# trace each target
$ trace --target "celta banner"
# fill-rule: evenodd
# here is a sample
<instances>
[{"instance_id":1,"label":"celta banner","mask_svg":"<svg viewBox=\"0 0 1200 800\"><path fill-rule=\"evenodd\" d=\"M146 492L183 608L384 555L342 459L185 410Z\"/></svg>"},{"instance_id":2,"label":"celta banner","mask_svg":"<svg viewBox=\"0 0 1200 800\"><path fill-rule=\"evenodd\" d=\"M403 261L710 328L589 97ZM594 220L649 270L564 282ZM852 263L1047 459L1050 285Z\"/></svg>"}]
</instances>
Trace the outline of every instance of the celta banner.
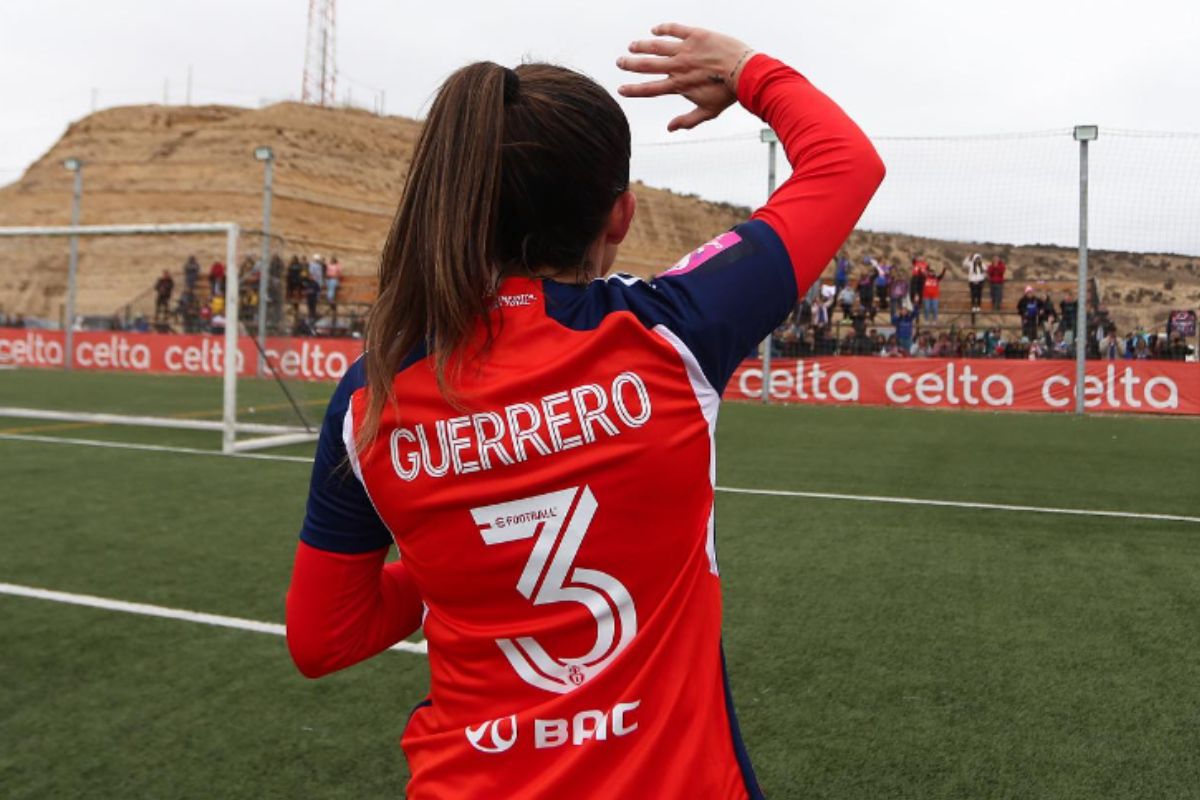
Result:
<instances>
[{"instance_id":1,"label":"celta banner","mask_svg":"<svg viewBox=\"0 0 1200 800\"><path fill-rule=\"evenodd\" d=\"M772 360L767 387L773 403L875 405L923 408L963 408L996 411L1074 411L1075 362L1062 360L1042 361L1011 360L923 359L868 357L831 357L827 358ZM1200 414L1200 364L1166 361L1088 361L1084 385L1085 407L1091 411L1169 414ZM745 361L735 373L724 394L726 400L761 400L764 378L760 361Z\"/></svg>"},{"instance_id":2,"label":"celta banner","mask_svg":"<svg viewBox=\"0 0 1200 800\"><path fill-rule=\"evenodd\" d=\"M135 372L218 376L223 374L225 359L224 335L143 334L119 332L79 332L74 335L74 368L81 370L111 370ZM361 340L344 339L270 337L265 340L268 359L282 378L296 380L337 380L362 352ZM61 368L64 362L65 336L62 331L0 328L0 363L21 367ZM238 370L241 375L253 375L257 368L257 349L252 339L239 337Z\"/></svg>"},{"instance_id":3,"label":"celta banner","mask_svg":"<svg viewBox=\"0 0 1200 800\"><path fill-rule=\"evenodd\" d=\"M927 359L895 359L876 357L834 357L773 360L768 384L772 403L884 405L925 408L967 408L997 411L1072 411L1074 407L1074 361ZM1200 415L1200 364L1160 361L1089 361L1084 385L1085 403L1089 411ZM75 369L218 376L224 374L224 336L82 332L75 334ZM266 342L267 354L282 378L297 380L338 380L363 350L360 339L270 337ZM0 328L0 363L21 367L62 368L65 350L63 331ZM760 361L745 361L735 373L724 394L724 400L761 400L763 377ZM253 376L258 359L253 340L239 337L238 374Z\"/></svg>"}]
</instances>

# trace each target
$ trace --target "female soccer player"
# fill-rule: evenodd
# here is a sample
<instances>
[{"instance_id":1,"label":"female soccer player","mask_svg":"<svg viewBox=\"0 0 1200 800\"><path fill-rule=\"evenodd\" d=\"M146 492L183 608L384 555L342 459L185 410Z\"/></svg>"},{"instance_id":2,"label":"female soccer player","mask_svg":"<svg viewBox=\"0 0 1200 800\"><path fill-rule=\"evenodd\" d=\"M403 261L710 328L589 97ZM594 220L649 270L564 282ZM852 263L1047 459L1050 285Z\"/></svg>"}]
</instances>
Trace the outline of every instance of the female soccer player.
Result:
<instances>
[{"instance_id":1,"label":"female soccer player","mask_svg":"<svg viewBox=\"0 0 1200 800\"><path fill-rule=\"evenodd\" d=\"M682 94L695 108L671 121L669 130L694 127L738 101L777 131L795 172L764 207L648 282L609 272L636 210L628 182L630 138L627 120L612 97L585 76L546 64L466 66L443 84L417 145L402 199L382 258L378 299L367 326L367 351L340 382L324 422L288 600L288 643L300 671L313 678L371 657L422 627L430 650L431 692L413 711L401 742L411 769L409 798L755 798L761 796L738 732L721 651L721 602L713 521L714 435L720 393L741 359L780 322L844 241L883 177L883 166L867 138L839 108L792 69L727 36L670 23L631 45L620 67L660 78L620 88L627 98ZM384 564L393 541L401 560Z\"/></svg>"}]
</instances>

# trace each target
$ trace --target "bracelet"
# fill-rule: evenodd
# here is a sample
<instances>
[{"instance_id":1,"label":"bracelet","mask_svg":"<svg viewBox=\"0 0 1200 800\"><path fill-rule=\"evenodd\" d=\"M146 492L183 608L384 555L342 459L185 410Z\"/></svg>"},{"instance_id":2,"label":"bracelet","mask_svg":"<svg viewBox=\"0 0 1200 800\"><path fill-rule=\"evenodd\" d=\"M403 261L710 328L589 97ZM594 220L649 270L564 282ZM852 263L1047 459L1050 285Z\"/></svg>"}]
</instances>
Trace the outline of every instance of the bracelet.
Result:
<instances>
[{"instance_id":1,"label":"bracelet","mask_svg":"<svg viewBox=\"0 0 1200 800\"><path fill-rule=\"evenodd\" d=\"M754 52L751 48L747 48L741 55L729 74L728 81L732 83L737 72L743 64ZM736 84L732 87L736 90Z\"/></svg>"}]
</instances>

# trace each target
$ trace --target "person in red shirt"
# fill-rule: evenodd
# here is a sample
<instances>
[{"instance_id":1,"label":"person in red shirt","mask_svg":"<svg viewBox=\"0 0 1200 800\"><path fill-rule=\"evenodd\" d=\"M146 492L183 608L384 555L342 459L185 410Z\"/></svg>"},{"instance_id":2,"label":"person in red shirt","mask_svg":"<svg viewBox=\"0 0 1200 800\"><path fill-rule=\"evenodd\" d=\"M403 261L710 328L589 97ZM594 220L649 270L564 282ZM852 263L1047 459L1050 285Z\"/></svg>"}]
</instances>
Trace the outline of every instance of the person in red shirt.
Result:
<instances>
[{"instance_id":1,"label":"person in red shirt","mask_svg":"<svg viewBox=\"0 0 1200 800\"><path fill-rule=\"evenodd\" d=\"M990 288L992 311L1001 311L1006 269L1006 263L1000 257L996 257L987 267L987 277Z\"/></svg>"},{"instance_id":2,"label":"person in red shirt","mask_svg":"<svg viewBox=\"0 0 1200 800\"><path fill-rule=\"evenodd\" d=\"M692 128L738 102L775 129L793 168L792 176L750 220L713 238L650 282L610 271L637 207L629 186L630 133L624 114L610 95L588 78L555 65L474 63L453 74L441 88L420 136L380 269L380 293L366 326L366 354L347 372L330 402L318 446L287 602L288 646L301 672L313 678L370 658L422 627L428 646L431 689L410 717L401 742L411 770L409 800L487 798L696 798L738 800L762 797L737 726L721 648L721 597L714 528L715 426L721 392L745 354L783 321L847 237L884 175L872 144L840 109L791 68L727 36L674 24L655 27L656 38L633 43L619 66L661 78L620 88L627 98L681 94L695 105L667 128ZM401 559L386 563L393 542Z\"/></svg>"},{"instance_id":3,"label":"person in red shirt","mask_svg":"<svg viewBox=\"0 0 1200 800\"><path fill-rule=\"evenodd\" d=\"M923 300L922 317L925 322L938 322L940 298L940 283L948 269L944 267L940 273L936 272L928 266L925 271L925 277L923 289Z\"/></svg>"},{"instance_id":4,"label":"person in red shirt","mask_svg":"<svg viewBox=\"0 0 1200 800\"><path fill-rule=\"evenodd\" d=\"M210 268L209 274L210 292L212 296L224 295L224 291L226 272L225 265L220 261L215 261Z\"/></svg>"},{"instance_id":5,"label":"person in red shirt","mask_svg":"<svg viewBox=\"0 0 1200 800\"><path fill-rule=\"evenodd\" d=\"M912 272L909 284L910 300L913 310L917 311L921 310L924 293L925 278L929 269L929 263L921 256L917 256L912 259Z\"/></svg>"}]
</instances>

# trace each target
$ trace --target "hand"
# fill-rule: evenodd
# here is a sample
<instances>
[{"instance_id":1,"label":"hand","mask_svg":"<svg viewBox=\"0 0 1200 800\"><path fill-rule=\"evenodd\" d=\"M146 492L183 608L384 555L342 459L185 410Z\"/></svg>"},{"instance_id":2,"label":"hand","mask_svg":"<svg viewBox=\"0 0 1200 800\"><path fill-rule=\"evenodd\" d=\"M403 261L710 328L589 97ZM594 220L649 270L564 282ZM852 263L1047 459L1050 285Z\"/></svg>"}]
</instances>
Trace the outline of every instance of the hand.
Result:
<instances>
[{"instance_id":1,"label":"hand","mask_svg":"<svg viewBox=\"0 0 1200 800\"><path fill-rule=\"evenodd\" d=\"M737 100L736 87L742 70L754 51L739 40L715 32L667 22L652 28L655 37L669 37L635 41L628 47L631 53L645 55L641 57L622 56L617 62L618 67L630 72L668 76L658 80L620 86L618 92L625 97L654 97L679 93L697 106L689 112L674 118L668 125L668 131L692 128L716 117Z\"/></svg>"}]
</instances>

